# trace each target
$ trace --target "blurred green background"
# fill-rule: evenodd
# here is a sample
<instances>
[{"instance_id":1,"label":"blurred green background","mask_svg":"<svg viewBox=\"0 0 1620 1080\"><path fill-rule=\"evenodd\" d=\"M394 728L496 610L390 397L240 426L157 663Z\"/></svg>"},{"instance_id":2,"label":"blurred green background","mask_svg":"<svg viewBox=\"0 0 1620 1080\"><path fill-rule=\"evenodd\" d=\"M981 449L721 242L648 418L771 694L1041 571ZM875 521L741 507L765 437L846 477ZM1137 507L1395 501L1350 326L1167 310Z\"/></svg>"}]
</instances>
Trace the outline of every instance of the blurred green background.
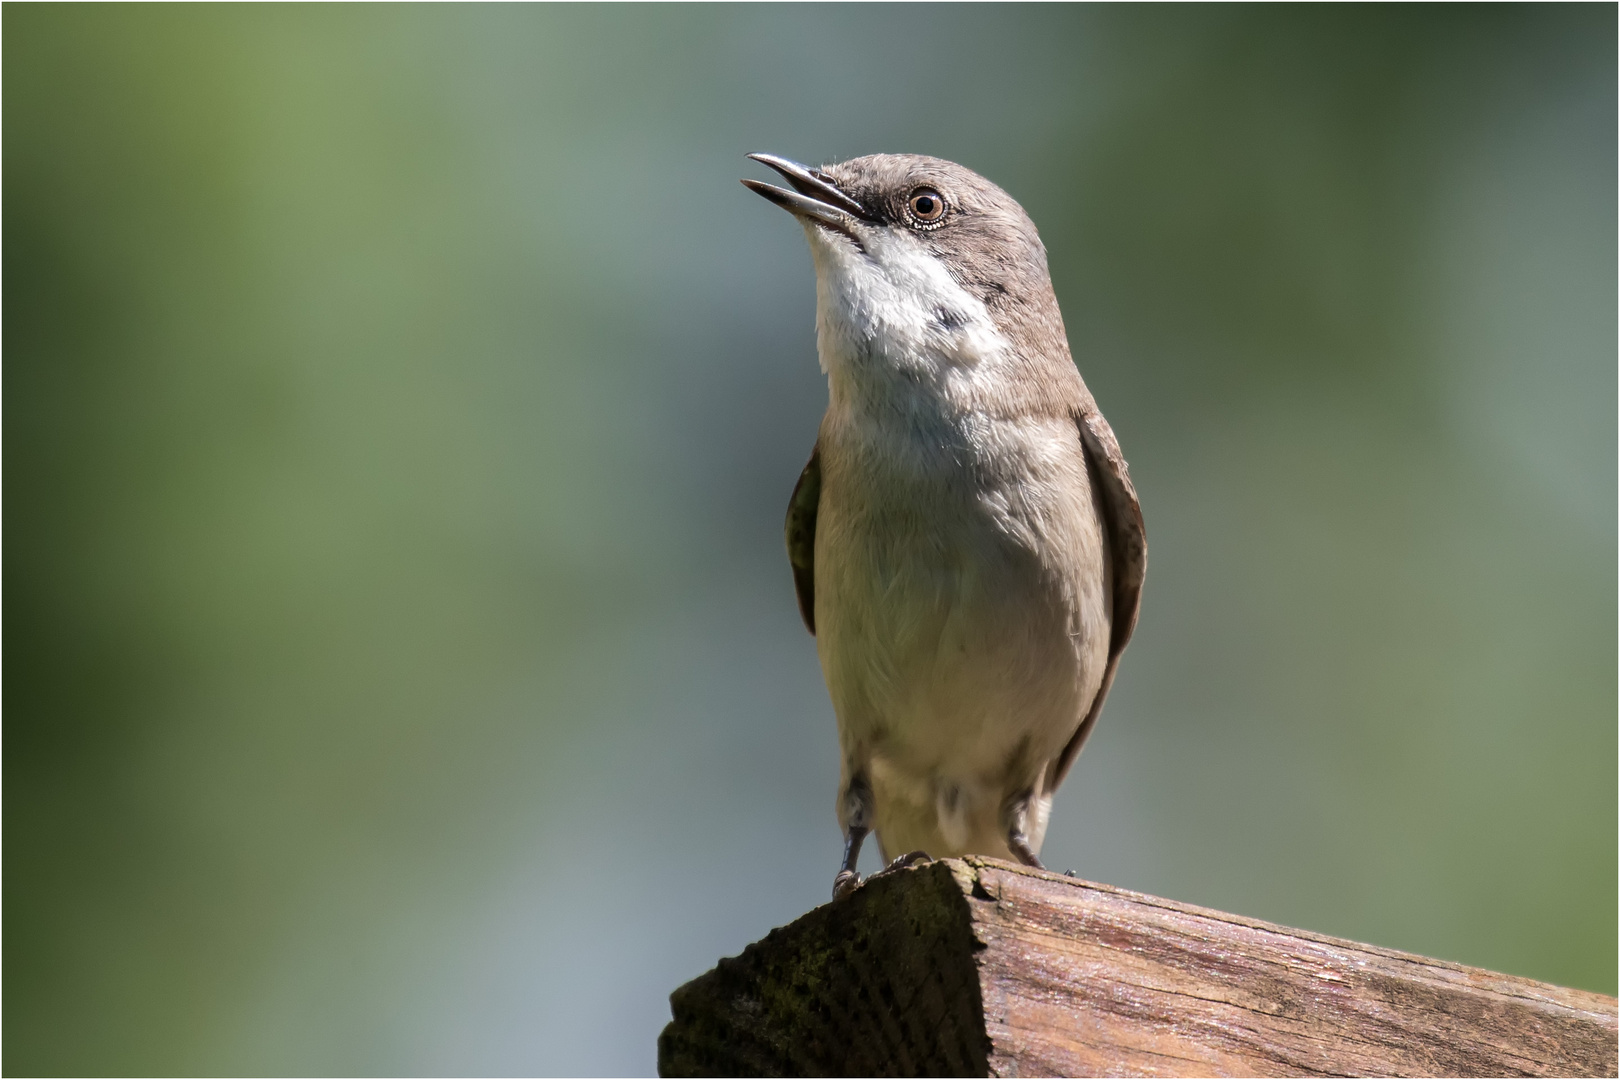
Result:
<instances>
[{"instance_id":1,"label":"blurred green background","mask_svg":"<svg viewBox=\"0 0 1620 1080\"><path fill-rule=\"evenodd\" d=\"M1077 360L1132 460L1153 551L1141 626L1098 734L1058 799L1046 857L1083 876L1297 926L1609 993L1616 992L1616 13L1614 7L330 7L7 5L4 11L4 1069L9 1073L649 1073L671 988L826 898L837 858L834 724L782 553L781 516L826 400L813 352L813 276L800 230L737 183L755 149L816 161L904 150L958 159L1007 187L1041 226Z\"/></svg>"}]
</instances>

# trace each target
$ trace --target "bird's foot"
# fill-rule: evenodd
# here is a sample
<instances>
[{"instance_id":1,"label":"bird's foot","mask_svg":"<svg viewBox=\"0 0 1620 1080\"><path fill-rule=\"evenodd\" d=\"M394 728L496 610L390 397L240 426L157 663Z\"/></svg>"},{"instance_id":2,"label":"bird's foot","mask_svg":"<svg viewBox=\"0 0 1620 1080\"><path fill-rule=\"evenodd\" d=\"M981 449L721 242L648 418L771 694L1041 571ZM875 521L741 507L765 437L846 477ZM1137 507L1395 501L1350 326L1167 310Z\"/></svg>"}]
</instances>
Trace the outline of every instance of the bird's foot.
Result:
<instances>
[{"instance_id":1,"label":"bird's foot","mask_svg":"<svg viewBox=\"0 0 1620 1080\"><path fill-rule=\"evenodd\" d=\"M933 861L931 857L925 850L915 850L899 856L892 860L888 866L872 875L873 879L916 865L929 863Z\"/></svg>"},{"instance_id":2,"label":"bird's foot","mask_svg":"<svg viewBox=\"0 0 1620 1080\"><path fill-rule=\"evenodd\" d=\"M850 895L863 884L912 866L932 862L932 858L925 851L917 850L899 856L882 869L862 879L853 871L845 869L834 878L833 899L837 901Z\"/></svg>"},{"instance_id":3,"label":"bird's foot","mask_svg":"<svg viewBox=\"0 0 1620 1080\"><path fill-rule=\"evenodd\" d=\"M852 894L862 882L858 874L850 870L842 870L836 875L832 893L833 900L838 901Z\"/></svg>"}]
</instances>

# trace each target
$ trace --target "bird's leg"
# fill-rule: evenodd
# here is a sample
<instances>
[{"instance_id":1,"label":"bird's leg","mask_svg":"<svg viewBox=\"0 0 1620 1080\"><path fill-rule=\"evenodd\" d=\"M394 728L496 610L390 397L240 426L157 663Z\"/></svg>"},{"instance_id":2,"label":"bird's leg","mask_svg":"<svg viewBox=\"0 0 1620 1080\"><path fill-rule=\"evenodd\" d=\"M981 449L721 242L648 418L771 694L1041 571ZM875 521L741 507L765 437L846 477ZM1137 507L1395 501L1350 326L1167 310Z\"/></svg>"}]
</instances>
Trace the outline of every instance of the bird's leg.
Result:
<instances>
[{"instance_id":1,"label":"bird's leg","mask_svg":"<svg viewBox=\"0 0 1620 1080\"><path fill-rule=\"evenodd\" d=\"M1008 845L1010 850L1021 863L1037 869L1045 869L1038 857L1030 847L1026 836L1020 832L1010 832L1008 838Z\"/></svg>"},{"instance_id":2,"label":"bird's leg","mask_svg":"<svg viewBox=\"0 0 1620 1080\"><path fill-rule=\"evenodd\" d=\"M1038 869L1045 869L1038 857L1030 846L1027 834L1028 807L1030 796L1026 794L1010 805L1007 817L1007 844L1011 853L1023 864Z\"/></svg>"},{"instance_id":3,"label":"bird's leg","mask_svg":"<svg viewBox=\"0 0 1620 1080\"><path fill-rule=\"evenodd\" d=\"M832 897L836 900L848 895L861 883L856 868L862 844L869 828L853 826L846 827L845 836L845 852L842 867L835 877Z\"/></svg>"},{"instance_id":4,"label":"bird's leg","mask_svg":"<svg viewBox=\"0 0 1620 1080\"><path fill-rule=\"evenodd\" d=\"M845 848L842 867L835 877L832 896L836 900L849 895L861 882L856 868L862 844L872 825L873 813L871 788L864 776L857 774L848 784L842 798L845 839Z\"/></svg>"},{"instance_id":5,"label":"bird's leg","mask_svg":"<svg viewBox=\"0 0 1620 1080\"><path fill-rule=\"evenodd\" d=\"M834 901L847 896L863 883L856 870L859 854L864 840L871 828L873 817L871 788L862 776L857 776L850 784L843 797L843 806L845 813L845 851L842 867L836 876L833 889ZM931 858L925 851L917 850L899 856L867 879L869 881L922 862L932 862Z\"/></svg>"}]
</instances>

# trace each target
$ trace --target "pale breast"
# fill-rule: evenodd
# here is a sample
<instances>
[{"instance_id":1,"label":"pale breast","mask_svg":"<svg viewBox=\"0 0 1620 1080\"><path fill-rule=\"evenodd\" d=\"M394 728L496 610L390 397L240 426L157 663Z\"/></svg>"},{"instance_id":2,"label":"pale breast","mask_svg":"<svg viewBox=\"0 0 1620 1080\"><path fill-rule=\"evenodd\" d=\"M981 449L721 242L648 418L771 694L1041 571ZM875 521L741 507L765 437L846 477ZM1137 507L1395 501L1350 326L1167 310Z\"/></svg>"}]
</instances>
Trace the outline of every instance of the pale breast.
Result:
<instances>
[{"instance_id":1,"label":"pale breast","mask_svg":"<svg viewBox=\"0 0 1620 1080\"><path fill-rule=\"evenodd\" d=\"M1032 774L1060 750L1091 703L1106 663L1109 611L1103 571L1103 533L1082 446L1072 421L1056 418L991 419L979 414L940 417L926 430L836 410L824 422L821 445L823 482L816 541L818 646L846 748L880 759L891 769L924 782L996 783L998 773Z\"/></svg>"}]
</instances>

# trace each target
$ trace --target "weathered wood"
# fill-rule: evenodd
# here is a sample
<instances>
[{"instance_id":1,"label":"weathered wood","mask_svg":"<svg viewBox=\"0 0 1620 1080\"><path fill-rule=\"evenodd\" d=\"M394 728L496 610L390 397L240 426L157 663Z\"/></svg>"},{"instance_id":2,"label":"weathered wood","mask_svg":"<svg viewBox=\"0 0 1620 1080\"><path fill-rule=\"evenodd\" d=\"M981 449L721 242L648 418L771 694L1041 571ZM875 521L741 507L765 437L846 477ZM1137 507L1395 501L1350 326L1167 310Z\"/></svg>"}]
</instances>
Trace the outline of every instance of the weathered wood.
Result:
<instances>
[{"instance_id":1,"label":"weathered wood","mask_svg":"<svg viewBox=\"0 0 1620 1080\"><path fill-rule=\"evenodd\" d=\"M1022 1075L1287 1076L1291 1075L1614 1076L1620 1061L1616 999L1283 927L987 859L936 862L872 881L846 900L820 907L671 994L673 1019L659 1039L659 1070L663 1076L744 1075Z\"/></svg>"}]
</instances>

